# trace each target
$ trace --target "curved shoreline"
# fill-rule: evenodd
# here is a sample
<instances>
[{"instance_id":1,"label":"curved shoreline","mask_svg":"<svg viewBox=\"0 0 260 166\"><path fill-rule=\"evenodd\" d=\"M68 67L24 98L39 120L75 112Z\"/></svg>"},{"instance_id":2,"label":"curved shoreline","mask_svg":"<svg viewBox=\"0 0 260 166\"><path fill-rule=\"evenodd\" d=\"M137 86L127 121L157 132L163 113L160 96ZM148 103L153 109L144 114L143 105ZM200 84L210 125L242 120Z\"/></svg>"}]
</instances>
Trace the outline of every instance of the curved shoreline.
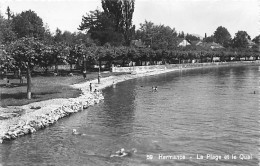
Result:
<instances>
[{"instance_id":1,"label":"curved shoreline","mask_svg":"<svg viewBox=\"0 0 260 166\"><path fill-rule=\"evenodd\" d=\"M176 68L171 68L165 64L165 69L152 69L144 71L136 71L131 74L121 75L117 76L113 76L102 78L100 84L97 83L97 79L78 84L71 85L73 88L80 89L82 93L79 97L66 99L65 98L42 101L18 107L15 108L22 109L26 112L24 114L18 117L14 117L6 120L0 120L0 144L7 140L12 140L24 135L33 133L39 130L49 126L53 124L58 120L73 113L81 111L86 108L93 105L98 103L104 99L103 94L98 92L96 93L89 91L89 84L92 83L94 89L100 90L117 83L124 81L141 77L161 74L169 72L200 68L211 67L230 66L234 65L238 66L243 65L250 65L253 63L245 62L241 63L237 62L229 62L227 63L208 63L205 65L193 64L195 65L186 64L180 65ZM259 62L255 62L252 64L260 64Z\"/></svg>"}]
</instances>

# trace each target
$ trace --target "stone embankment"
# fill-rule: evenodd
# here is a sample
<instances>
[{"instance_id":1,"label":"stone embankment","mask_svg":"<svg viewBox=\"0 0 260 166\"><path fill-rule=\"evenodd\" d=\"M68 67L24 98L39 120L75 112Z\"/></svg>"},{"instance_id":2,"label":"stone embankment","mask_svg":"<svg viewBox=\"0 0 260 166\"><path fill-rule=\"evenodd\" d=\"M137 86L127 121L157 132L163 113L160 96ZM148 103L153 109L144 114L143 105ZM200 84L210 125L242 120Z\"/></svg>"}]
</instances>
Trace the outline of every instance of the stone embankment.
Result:
<instances>
[{"instance_id":1,"label":"stone embankment","mask_svg":"<svg viewBox=\"0 0 260 166\"><path fill-rule=\"evenodd\" d=\"M54 99L46 101L38 102L30 104L16 108L17 109L23 110L22 115L18 115L13 117L9 119L8 118L1 120L0 127L0 144L6 141L11 140L24 135L33 133L37 131L53 124L58 120L73 113L81 111L86 108L93 105L98 103L104 99L102 93L98 92L90 92L85 86L81 86L80 90L81 88L82 93L79 97L75 98L63 99ZM89 84L88 82L84 84ZM17 113L12 113L15 114Z\"/></svg>"}]
</instances>

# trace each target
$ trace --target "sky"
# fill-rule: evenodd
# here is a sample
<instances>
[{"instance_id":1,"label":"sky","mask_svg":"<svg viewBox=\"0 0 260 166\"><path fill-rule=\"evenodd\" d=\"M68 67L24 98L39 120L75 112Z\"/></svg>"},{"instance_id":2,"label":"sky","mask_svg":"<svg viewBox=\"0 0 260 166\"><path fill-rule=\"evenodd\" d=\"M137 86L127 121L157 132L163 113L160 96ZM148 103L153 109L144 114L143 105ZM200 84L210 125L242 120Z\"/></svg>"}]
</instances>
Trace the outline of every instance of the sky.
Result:
<instances>
[{"instance_id":1,"label":"sky","mask_svg":"<svg viewBox=\"0 0 260 166\"><path fill-rule=\"evenodd\" d=\"M260 0L135 0L135 9L133 17L133 24L135 24L137 30L140 26L140 23L144 23L145 20L150 21L158 25L161 24L174 28L178 32L184 31L184 33L195 34L204 37L206 32L207 36L213 35L218 26L224 26L230 33L232 37L240 30L245 31L253 38L260 34ZM51 31L54 32L58 28L64 31L77 32L83 16L88 12L97 9L97 8L102 9L101 4L101 0L24 0L0 0L0 11L3 16L6 11L8 5L10 7L11 11L17 14L30 9L36 12L39 17L41 17L45 25L47 24Z\"/></svg>"}]
</instances>

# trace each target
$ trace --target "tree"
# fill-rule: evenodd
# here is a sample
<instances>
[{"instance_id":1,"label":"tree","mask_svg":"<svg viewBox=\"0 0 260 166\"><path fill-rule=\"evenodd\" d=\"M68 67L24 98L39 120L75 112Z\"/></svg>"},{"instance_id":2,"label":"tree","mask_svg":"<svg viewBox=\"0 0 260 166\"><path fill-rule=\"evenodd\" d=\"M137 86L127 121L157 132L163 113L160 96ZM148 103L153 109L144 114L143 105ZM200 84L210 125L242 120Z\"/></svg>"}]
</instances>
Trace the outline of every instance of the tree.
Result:
<instances>
[{"instance_id":1,"label":"tree","mask_svg":"<svg viewBox=\"0 0 260 166\"><path fill-rule=\"evenodd\" d=\"M131 60L131 58L130 60L128 56L129 48L130 47L126 47L122 46L124 47L115 47L114 49L116 56L116 62L113 63L118 64L120 64L123 68L125 65L125 64L130 62Z\"/></svg>"},{"instance_id":2,"label":"tree","mask_svg":"<svg viewBox=\"0 0 260 166\"><path fill-rule=\"evenodd\" d=\"M80 24L78 29L82 31L85 30L88 32L100 30L104 30L105 28L105 21L107 21L107 23L111 23L110 20L107 19L108 17L104 15L105 14L101 11L97 9L93 11L91 11L88 13L86 13L86 16L84 16L83 15L81 24ZM108 25L107 27L109 27Z\"/></svg>"},{"instance_id":3,"label":"tree","mask_svg":"<svg viewBox=\"0 0 260 166\"><path fill-rule=\"evenodd\" d=\"M134 9L135 1L133 0L117 0L119 1L112 0L114 1L108 0L103 0L101 1L103 10L106 15L110 16L110 18L114 19L114 23L115 31L123 34L126 44L129 45L134 32L135 26L132 25L132 20Z\"/></svg>"},{"instance_id":4,"label":"tree","mask_svg":"<svg viewBox=\"0 0 260 166\"><path fill-rule=\"evenodd\" d=\"M73 41L75 37L73 33L72 35L72 33L68 31L64 31L62 35L62 39L64 43L66 43L68 45L73 45Z\"/></svg>"},{"instance_id":5,"label":"tree","mask_svg":"<svg viewBox=\"0 0 260 166\"><path fill-rule=\"evenodd\" d=\"M153 43L152 48L157 49L175 49L177 46L177 34L174 28L170 28L169 26L160 25L156 25L155 28L155 34L153 38Z\"/></svg>"},{"instance_id":6,"label":"tree","mask_svg":"<svg viewBox=\"0 0 260 166\"><path fill-rule=\"evenodd\" d=\"M42 50L41 56L39 56L39 58L38 62L39 66L44 68L46 73L47 73L48 69L48 67L51 67L53 65L54 61L54 57L53 46L49 45L43 45Z\"/></svg>"},{"instance_id":7,"label":"tree","mask_svg":"<svg viewBox=\"0 0 260 166\"><path fill-rule=\"evenodd\" d=\"M228 47L230 44L231 40L231 36L227 29L225 27L219 26L214 33L214 37L216 40L216 42L224 46L224 47Z\"/></svg>"},{"instance_id":8,"label":"tree","mask_svg":"<svg viewBox=\"0 0 260 166\"><path fill-rule=\"evenodd\" d=\"M11 20L7 20L2 17L0 13L0 45L1 43L4 44L10 43L10 42L15 40L16 39L16 35L12 29L11 22Z\"/></svg>"},{"instance_id":9,"label":"tree","mask_svg":"<svg viewBox=\"0 0 260 166\"><path fill-rule=\"evenodd\" d=\"M26 68L27 76L27 98L30 99L31 99L31 73L33 66L37 65L39 60L39 57L41 57L42 51L42 44L38 41L33 38L22 38L10 44L10 50L9 50L13 57L16 62L20 65L19 68Z\"/></svg>"},{"instance_id":10,"label":"tree","mask_svg":"<svg viewBox=\"0 0 260 166\"><path fill-rule=\"evenodd\" d=\"M67 60L67 61L70 65L70 71L72 71L72 65L76 63L78 59L77 52L77 45L72 45L74 46L70 46L69 53Z\"/></svg>"},{"instance_id":11,"label":"tree","mask_svg":"<svg viewBox=\"0 0 260 166\"><path fill-rule=\"evenodd\" d=\"M81 24L78 29L82 31L85 30L86 30L89 35L90 33L91 38L95 41L97 45L104 45L105 43L109 43L112 45L122 45L124 42L124 38L122 33L116 31L115 28L115 21L111 15L108 15L103 12L102 12L98 10L94 10L96 11L91 11L85 16L83 16Z\"/></svg>"},{"instance_id":12,"label":"tree","mask_svg":"<svg viewBox=\"0 0 260 166\"><path fill-rule=\"evenodd\" d=\"M55 32L54 38L54 42L57 43L62 42L63 41L62 36L62 32L58 27Z\"/></svg>"},{"instance_id":13,"label":"tree","mask_svg":"<svg viewBox=\"0 0 260 166\"><path fill-rule=\"evenodd\" d=\"M6 12L8 19L9 21L13 16L14 18L14 15L11 11L8 5Z\"/></svg>"},{"instance_id":14,"label":"tree","mask_svg":"<svg viewBox=\"0 0 260 166\"><path fill-rule=\"evenodd\" d=\"M199 41L200 39L200 38L191 34L187 34L185 38L187 39L185 40L192 41Z\"/></svg>"},{"instance_id":15,"label":"tree","mask_svg":"<svg viewBox=\"0 0 260 166\"><path fill-rule=\"evenodd\" d=\"M135 34L139 36L136 37L136 39L140 39L148 45L148 43L151 47L152 43L152 39L154 35L155 31L154 33L154 25L155 27L154 23L153 23L150 21L144 20L146 21L142 24L141 22L140 27L140 29L136 31L138 32Z\"/></svg>"},{"instance_id":16,"label":"tree","mask_svg":"<svg viewBox=\"0 0 260 166\"><path fill-rule=\"evenodd\" d=\"M185 36L184 32L182 30L182 32L178 34L178 38L184 38Z\"/></svg>"},{"instance_id":17,"label":"tree","mask_svg":"<svg viewBox=\"0 0 260 166\"><path fill-rule=\"evenodd\" d=\"M90 55L88 53L87 47L83 44L79 44L81 45L77 45L76 48L76 56L82 59L83 61L83 69L81 70L86 71L87 66L85 65L87 65L87 61L88 57L86 56Z\"/></svg>"},{"instance_id":18,"label":"tree","mask_svg":"<svg viewBox=\"0 0 260 166\"><path fill-rule=\"evenodd\" d=\"M128 55L127 55L129 59L135 62L137 62L138 61L140 57L140 53L139 50L133 47L130 47L129 52L128 50ZM133 62L132 65L134 65Z\"/></svg>"},{"instance_id":19,"label":"tree","mask_svg":"<svg viewBox=\"0 0 260 166\"><path fill-rule=\"evenodd\" d=\"M58 73L58 65L61 64L65 64L68 62L66 61L68 56L69 56L70 51L69 47L64 44L60 42L61 43L56 43L52 46L53 56L53 62L55 65L55 73L59 74Z\"/></svg>"},{"instance_id":20,"label":"tree","mask_svg":"<svg viewBox=\"0 0 260 166\"><path fill-rule=\"evenodd\" d=\"M247 48L248 46L248 40L250 40L250 36L248 35L246 31L238 31L235 35L234 39L233 40L233 47L238 48Z\"/></svg>"},{"instance_id":21,"label":"tree","mask_svg":"<svg viewBox=\"0 0 260 166\"><path fill-rule=\"evenodd\" d=\"M75 33L75 31L72 35L74 36L73 40L73 44L79 44L83 43L88 47L94 46L96 45L93 40L93 38L92 40L89 34L85 34L81 32Z\"/></svg>"},{"instance_id":22,"label":"tree","mask_svg":"<svg viewBox=\"0 0 260 166\"><path fill-rule=\"evenodd\" d=\"M2 45L1 47L0 45L0 69L6 71L10 70L11 69L15 68L14 60L11 55L7 52L7 48Z\"/></svg>"},{"instance_id":23,"label":"tree","mask_svg":"<svg viewBox=\"0 0 260 166\"><path fill-rule=\"evenodd\" d=\"M256 43L256 44L260 44L260 35L259 35L255 37L252 41Z\"/></svg>"},{"instance_id":24,"label":"tree","mask_svg":"<svg viewBox=\"0 0 260 166\"><path fill-rule=\"evenodd\" d=\"M210 42L215 42L216 40L214 36L212 34L211 36L205 38L202 40L209 43Z\"/></svg>"},{"instance_id":25,"label":"tree","mask_svg":"<svg viewBox=\"0 0 260 166\"><path fill-rule=\"evenodd\" d=\"M36 38L41 39L44 37L44 33L45 31L43 26L43 22L42 20L34 11L28 10L29 11L25 11L15 16L14 17L12 22L13 24L13 30L17 35L18 38L27 37L32 37Z\"/></svg>"},{"instance_id":26,"label":"tree","mask_svg":"<svg viewBox=\"0 0 260 166\"><path fill-rule=\"evenodd\" d=\"M45 28L43 40L46 44L53 44L54 38L52 34L48 25L46 24L45 23L44 30Z\"/></svg>"},{"instance_id":27,"label":"tree","mask_svg":"<svg viewBox=\"0 0 260 166\"><path fill-rule=\"evenodd\" d=\"M140 24L140 29L137 34L142 38L140 39L147 45L154 49L171 49L176 48L177 44L177 34L174 28L170 28L169 26L159 25L153 25L155 24L150 21L146 21L146 19L144 24Z\"/></svg>"},{"instance_id":28,"label":"tree","mask_svg":"<svg viewBox=\"0 0 260 166\"><path fill-rule=\"evenodd\" d=\"M132 40L135 30L135 25L132 25L132 20L134 9L135 1L133 0L124 0L123 3L123 19L122 24L124 37L125 39L126 45L129 45L131 40Z\"/></svg>"}]
</instances>

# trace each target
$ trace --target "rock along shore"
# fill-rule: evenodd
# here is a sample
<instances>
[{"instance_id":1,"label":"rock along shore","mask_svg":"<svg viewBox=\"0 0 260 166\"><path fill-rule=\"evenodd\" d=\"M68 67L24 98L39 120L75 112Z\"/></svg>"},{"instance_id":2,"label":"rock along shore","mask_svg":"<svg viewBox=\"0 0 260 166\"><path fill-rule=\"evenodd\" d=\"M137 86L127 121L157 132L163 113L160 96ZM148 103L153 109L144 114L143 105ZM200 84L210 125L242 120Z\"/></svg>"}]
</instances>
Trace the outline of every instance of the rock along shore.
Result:
<instances>
[{"instance_id":1,"label":"rock along shore","mask_svg":"<svg viewBox=\"0 0 260 166\"><path fill-rule=\"evenodd\" d=\"M178 71L195 68L210 67L217 66L215 65L197 66L189 66L183 65L183 67L173 68L170 69L166 67L163 69L156 69L147 71L137 72L133 72L130 74L116 76L112 76L104 78L101 78L101 83L97 85L97 79L78 84L71 85L74 88L79 89L83 92L79 97L66 99L64 98L58 99L54 99L33 103L26 105L18 107L12 107L6 109L24 110L22 115L13 116L16 113L11 113L12 118L0 120L0 143L17 138L24 135L33 133L39 130L49 126L53 124L58 120L73 113L81 111L86 108L93 105L98 103L104 99L103 95L98 91L104 88L123 81L140 77L155 75L174 71ZM237 65L242 65L239 63L233 63L231 64L224 63L216 65L218 66ZM98 92L89 92L89 84L92 82L93 90L97 88ZM251 63L245 63L249 65L253 63Z\"/></svg>"}]
</instances>

